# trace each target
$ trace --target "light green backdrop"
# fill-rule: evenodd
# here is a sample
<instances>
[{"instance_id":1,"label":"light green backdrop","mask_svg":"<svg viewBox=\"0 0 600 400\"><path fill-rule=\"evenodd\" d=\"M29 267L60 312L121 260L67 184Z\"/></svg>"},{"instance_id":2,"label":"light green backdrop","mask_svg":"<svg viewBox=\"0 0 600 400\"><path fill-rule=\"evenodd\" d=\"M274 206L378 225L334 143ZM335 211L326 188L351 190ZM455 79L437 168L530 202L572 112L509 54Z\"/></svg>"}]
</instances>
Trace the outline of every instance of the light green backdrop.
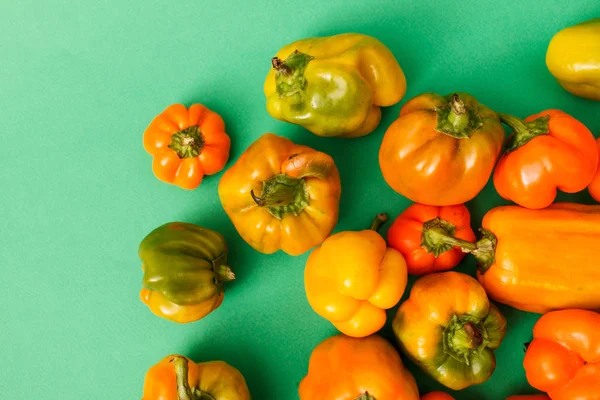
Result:
<instances>
[{"instance_id":1,"label":"light green backdrop","mask_svg":"<svg viewBox=\"0 0 600 400\"><path fill-rule=\"evenodd\" d=\"M0 138L0 258L2 287L0 291L0 396L4 399L140 399L145 370L169 353L181 353L198 360L222 359L242 370L255 399L288 400L297 398L297 385L305 373L310 352L320 341L336 332L331 325L312 312L305 299L302 278L306 256L260 255L242 241L223 212L216 192L219 176L207 178L197 190L189 192L159 182L151 173L151 157L142 150L142 133L152 118L169 104L201 102L222 115L232 139L231 163L262 133L271 131L333 155L341 171L343 194L338 230L366 228L375 213L385 211L395 218L409 203L385 185L376 158L383 132L408 98L425 91L467 91L494 109L523 116L549 108L562 108L600 134L600 104L582 100L565 93L547 72L543 59L549 38L560 28L600 15L598 0L558 1L366 1L362 0L328 1L148 1L51 1L5 0L0 3ZM402 103L386 109L379 129L367 138L353 140L320 139L299 128L271 119L265 111L262 84L273 54L284 44L303 37L335 34L350 31L374 35L391 48L407 74L408 92ZM231 247L231 263L239 278L228 286L223 306L202 321L182 326L154 317L138 299L141 277L137 248L141 239L159 224L176 220L194 222L223 232ZM522 344L528 341L536 316L501 307L510 320L507 337L498 355L498 370L486 384L455 394L458 399L501 400L510 394L531 392L524 377ZM478 198L468 204L476 228L485 210L502 203L490 184ZM423 392L441 387L421 373L415 373ZM560 198L591 202L586 193ZM465 263L459 270L473 272L473 264ZM382 333L390 338L389 324Z\"/></svg>"}]
</instances>

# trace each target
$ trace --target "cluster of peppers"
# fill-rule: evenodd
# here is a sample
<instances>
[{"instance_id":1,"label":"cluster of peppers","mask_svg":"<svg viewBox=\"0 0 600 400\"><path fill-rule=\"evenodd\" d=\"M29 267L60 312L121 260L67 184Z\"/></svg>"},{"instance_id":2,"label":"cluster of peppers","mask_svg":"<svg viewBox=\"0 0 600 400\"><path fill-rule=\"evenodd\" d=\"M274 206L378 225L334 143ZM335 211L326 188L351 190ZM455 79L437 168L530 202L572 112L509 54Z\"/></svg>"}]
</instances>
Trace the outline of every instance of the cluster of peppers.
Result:
<instances>
[{"instance_id":1,"label":"cluster of peppers","mask_svg":"<svg viewBox=\"0 0 600 400\"><path fill-rule=\"evenodd\" d=\"M386 311L399 303L406 289L408 274L420 275L393 319L393 333L402 352L425 372L449 389L458 390L489 380L496 366L494 351L503 343L507 320L490 300L522 310L543 314L536 326L524 360L528 382L554 400L597 399L600 387L600 314L600 275L596 246L600 237L600 206L554 202L558 190L571 193L587 190L600 202L599 142L581 122L559 110L546 110L524 119L494 111L469 94L459 92L444 96L426 92L407 101L385 134L378 154L383 179L398 193L414 202L393 221L385 239L377 232L388 216L379 213L369 229L332 233L338 221L341 187L340 176L333 157L269 132L248 147L219 180L218 195L224 210L243 239L257 251L266 254L282 251L292 256L310 252L304 272L305 294L312 309L342 332L318 345L310 356L309 370L299 386L300 400L344 399L357 400L419 399L418 387L393 346L377 334L386 322ZM394 55L379 40L358 33L300 40L283 47L274 58L264 85L268 113L275 118L302 126L316 135L354 138L370 134L380 123L382 107L398 103L406 92L406 79ZM224 299L224 284L236 277L227 263L227 243L219 232L189 223L175 222L160 226L145 237L138 248L144 274L140 299L158 316L179 323L195 322L217 309ZM152 168L158 179L185 189L197 189L205 175L219 174L229 162L230 141L223 119L204 105L170 105L152 121L144 133L144 147L153 157ZM197 364L181 355L169 355L147 372L143 400L241 400L251 398L246 382L238 370L221 360ZM600 19L562 30L551 41L547 55L547 66L566 90L585 98L600 101ZM491 177L500 196L517 204L493 208L484 216L480 238L476 238L465 203L480 192ZM476 277L451 271L469 253L478 261ZM435 391L420 398L429 400L452 399L450 395ZM502 122L514 130L507 140ZM510 398L549 399L545 395Z\"/></svg>"}]
</instances>

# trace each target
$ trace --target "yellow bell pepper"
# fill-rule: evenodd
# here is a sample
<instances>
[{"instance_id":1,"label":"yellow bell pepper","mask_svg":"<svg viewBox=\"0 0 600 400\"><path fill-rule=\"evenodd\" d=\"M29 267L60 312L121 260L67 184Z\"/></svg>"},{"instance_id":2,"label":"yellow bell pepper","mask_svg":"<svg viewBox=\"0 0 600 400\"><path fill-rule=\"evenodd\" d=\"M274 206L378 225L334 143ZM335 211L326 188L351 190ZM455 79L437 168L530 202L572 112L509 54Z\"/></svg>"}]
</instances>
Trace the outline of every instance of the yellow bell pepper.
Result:
<instances>
[{"instance_id":1,"label":"yellow bell pepper","mask_svg":"<svg viewBox=\"0 0 600 400\"><path fill-rule=\"evenodd\" d=\"M406 81L403 71L391 51L383 44L375 38L361 34L348 33L333 36L304 39L289 44L280 49L272 60L272 68L267 75L263 88L267 99L267 110L271 116L277 119L302 126L318 136L359 137L371 133L379 124L381 117L380 107L393 105L400 101L406 91Z\"/></svg>"},{"instance_id":2,"label":"yellow bell pepper","mask_svg":"<svg viewBox=\"0 0 600 400\"><path fill-rule=\"evenodd\" d=\"M600 101L600 17L564 29L555 34L548 46L546 57L546 63L550 72L565 90L577 96L588 99Z\"/></svg>"},{"instance_id":3,"label":"yellow bell pepper","mask_svg":"<svg viewBox=\"0 0 600 400\"><path fill-rule=\"evenodd\" d=\"M267 133L254 142L224 174L219 183L218 191L222 206L242 238L257 251L268 254L281 250L290 255L299 255L319 244L331 233L338 220L341 186L339 172L332 158L328 155L305 146L295 144L286 138Z\"/></svg>"}]
</instances>

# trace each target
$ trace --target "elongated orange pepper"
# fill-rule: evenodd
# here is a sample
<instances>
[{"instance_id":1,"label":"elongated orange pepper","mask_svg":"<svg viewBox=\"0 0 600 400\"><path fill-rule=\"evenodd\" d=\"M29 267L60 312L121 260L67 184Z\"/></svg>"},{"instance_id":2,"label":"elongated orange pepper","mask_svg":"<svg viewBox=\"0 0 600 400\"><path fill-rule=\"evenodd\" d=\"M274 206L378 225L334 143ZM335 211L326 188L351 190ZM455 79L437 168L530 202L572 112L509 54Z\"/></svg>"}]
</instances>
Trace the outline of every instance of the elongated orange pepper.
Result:
<instances>
[{"instance_id":1,"label":"elongated orange pepper","mask_svg":"<svg viewBox=\"0 0 600 400\"><path fill-rule=\"evenodd\" d=\"M386 242L376 231L388 217L380 213L369 230L339 232L329 237L309 255L304 274L305 291L308 301L315 312L332 323L340 332L353 337L364 337L375 333L384 326L386 319L386 310L396 305L404 292L407 282L407 269L405 260L401 253L395 249L386 247Z\"/></svg>"},{"instance_id":2,"label":"elongated orange pepper","mask_svg":"<svg viewBox=\"0 0 600 400\"><path fill-rule=\"evenodd\" d=\"M194 104L187 108L181 104L173 104L166 108L162 113L155 117L145 131L143 137L143 145L146 151L153 156L152 167L155 176L162 181L189 190L197 188L205 175L212 175L221 171L228 161L230 149L230 138L225 132L224 120L217 114L201 104Z\"/></svg>"}]
</instances>

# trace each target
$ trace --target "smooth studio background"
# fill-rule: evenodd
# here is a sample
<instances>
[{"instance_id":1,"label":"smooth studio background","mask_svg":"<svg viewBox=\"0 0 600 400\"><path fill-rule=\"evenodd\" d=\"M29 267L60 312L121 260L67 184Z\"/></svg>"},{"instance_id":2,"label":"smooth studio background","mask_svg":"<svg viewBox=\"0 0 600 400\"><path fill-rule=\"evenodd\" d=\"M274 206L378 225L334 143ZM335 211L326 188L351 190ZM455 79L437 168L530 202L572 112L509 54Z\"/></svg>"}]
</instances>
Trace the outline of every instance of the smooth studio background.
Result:
<instances>
[{"instance_id":1,"label":"smooth studio background","mask_svg":"<svg viewBox=\"0 0 600 400\"><path fill-rule=\"evenodd\" d=\"M558 1L329 1L147 1L6 1L0 2L0 136L0 260L1 267L0 314L0 397L8 399L140 399L145 371L169 353L182 353L198 361L221 359L233 364L244 374L255 399L286 400L297 399L297 385L306 372L309 355L318 343L337 331L313 312L305 300L302 275L307 254L294 258L282 254L260 255L243 242L220 207L216 189L221 174L207 178L197 190L188 192L158 181L151 172L151 157L142 149L142 133L152 118L170 104L201 102L222 115L232 140L230 166L250 143L266 132L274 132L333 155L341 172L343 192L338 230L367 228L376 212L387 211L393 219L410 203L387 187L379 171L377 153L384 132L407 99L425 91L439 92L468 91L491 108L523 117L550 107L564 109L600 135L600 104L579 99L563 91L545 69L545 49L553 33L566 26L600 15L598 0ZM386 109L379 129L366 138L349 140L319 138L300 128L273 120L266 112L262 86L273 54L284 44L305 37L335 34L350 31L373 35L391 48L405 71L409 90L401 103ZM222 232L230 245L230 263L239 278L226 287L225 302L217 311L197 323L179 325L157 318L137 299L142 275L136 250L142 238L158 225L175 220L194 222ZM499 400L510 394L534 392L528 387L522 367L522 344L528 341L537 316L501 307L510 322L506 339L498 353L497 370L488 383L454 394L460 400L478 399ZM476 229L485 211L503 202L490 184L469 206ZM410 365L423 392L442 388ZM560 198L591 202L586 192ZM466 261L458 270L473 273L474 264ZM382 334L391 338L389 323Z\"/></svg>"}]
</instances>

